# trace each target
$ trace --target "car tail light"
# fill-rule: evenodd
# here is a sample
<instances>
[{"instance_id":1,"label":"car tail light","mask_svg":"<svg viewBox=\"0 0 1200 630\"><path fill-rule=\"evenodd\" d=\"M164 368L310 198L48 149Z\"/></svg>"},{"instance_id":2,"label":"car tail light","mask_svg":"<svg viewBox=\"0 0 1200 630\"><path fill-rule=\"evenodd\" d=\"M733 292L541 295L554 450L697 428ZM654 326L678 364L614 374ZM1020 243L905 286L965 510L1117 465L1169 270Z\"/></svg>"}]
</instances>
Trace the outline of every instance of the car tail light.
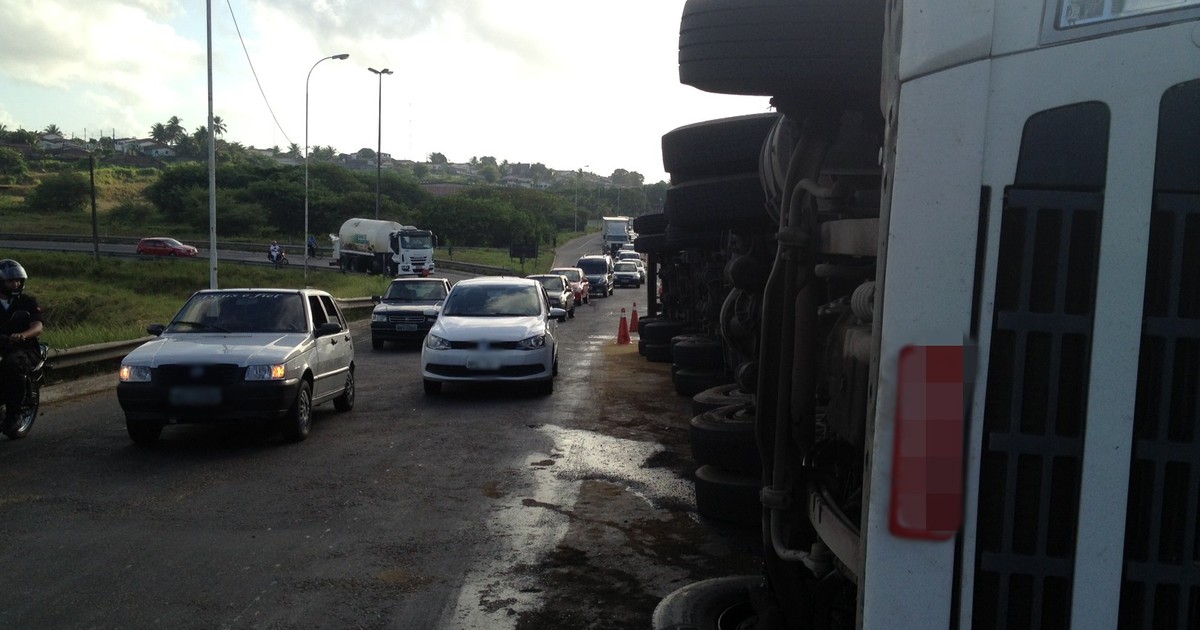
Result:
<instances>
[{"instance_id":1,"label":"car tail light","mask_svg":"<svg viewBox=\"0 0 1200 630\"><path fill-rule=\"evenodd\" d=\"M899 352L893 469L890 511L890 531L902 537L942 540L952 537L962 524L963 497L964 355L964 346L906 346Z\"/></svg>"}]
</instances>

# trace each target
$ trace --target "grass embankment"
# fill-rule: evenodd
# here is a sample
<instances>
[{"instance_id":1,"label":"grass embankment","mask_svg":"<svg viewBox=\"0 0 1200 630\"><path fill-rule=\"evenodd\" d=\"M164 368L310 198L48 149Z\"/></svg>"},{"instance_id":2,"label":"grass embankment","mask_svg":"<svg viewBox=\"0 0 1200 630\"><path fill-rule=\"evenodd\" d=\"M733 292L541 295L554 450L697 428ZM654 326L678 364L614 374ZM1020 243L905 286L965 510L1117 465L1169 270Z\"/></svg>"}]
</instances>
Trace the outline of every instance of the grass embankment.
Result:
<instances>
[{"instance_id":1,"label":"grass embankment","mask_svg":"<svg viewBox=\"0 0 1200 630\"><path fill-rule=\"evenodd\" d=\"M26 289L39 300L46 324L43 340L53 348L69 348L109 341L128 340L145 336L147 323L167 323L193 291L210 288L208 261L166 259L129 259L102 257L98 262L86 254L46 253L22 251L4 253L1 257L13 257L19 260L30 276ZM302 267L279 269L238 264L223 264L218 267L218 287L267 287L300 288L305 281ZM336 297L359 298L382 293L390 280L381 276L317 272L310 269L308 276L310 286L328 291Z\"/></svg>"},{"instance_id":2,"label":"grass embankment","mask_svg":"<svg viewBox=\"0 0 1200 630\"><path fill-rule=\"evenodd\" d=\"M167 323L189 295L210 285L207 261L159 259L129 259L102 257L98 263L88 254L41 253L23 250L0 253L0 258L17 258L31 275L28 290L39 299L48 325L43 339L56 349L143 337L147 323ZM135 226L116 222L110 210L125 202L138 202L146 185L156 179L156 171L137 169L96 169L98 192L96 226L101 236L171 236L188 243L206 248L209 235L192 227L166 222L153 212ZM92 212L34 213L20 205L31 185L0 187L0 223L5 233L92 235ZM509 259L507 249L454 247L453 257L445 246L436 250L434 260L450 260L509 269L518 274L541 273L553 266L553 248L543 245L536 260L527 260L523 268L519 260ZM219 287L272 287L299 288L305 283L301 264L282 270L239 264L224 264L219 267ZM309 285L328 291L336 297L357 298L383 293L389 279L377 276L309 271ZM561 233L556 242L564 242L580 234ZM220 240L265 241L220 235ZM328 242L320 243L323 253L328 256ZM299 255L303 246L288 246Z\"/></svg>"},{"instance_id":3,"label":"grass embankment","mask_svg":"<svg viewBox=\"0 0 1200 630\"><path fill-rule=\"evenodd\" d=\"M54 348L70 348L97 343L134 339L145 336L148 323L167 323L191 293L210 286L209 268L206 260L181 260L165 258L132 259L103 257L97 262L91 254L49 253L22 250L0 253L0 258L16 258L31 276L26 289L39 300L46 322L43 340ZM282 269L230 263L218 267L218 287L301 288L304 284L304 271L299 264ZM313 270L310 266L308 284L340 298L360 298L383 293L391 279L385 277ZM508 259L506 251L477 248L455 248L455 260L509 268L518 273L522 270L519 261ZM526 261L526 274L545 272L552 265L553 252L547 251L536 261Z\"/></svg>"}]
</instances>

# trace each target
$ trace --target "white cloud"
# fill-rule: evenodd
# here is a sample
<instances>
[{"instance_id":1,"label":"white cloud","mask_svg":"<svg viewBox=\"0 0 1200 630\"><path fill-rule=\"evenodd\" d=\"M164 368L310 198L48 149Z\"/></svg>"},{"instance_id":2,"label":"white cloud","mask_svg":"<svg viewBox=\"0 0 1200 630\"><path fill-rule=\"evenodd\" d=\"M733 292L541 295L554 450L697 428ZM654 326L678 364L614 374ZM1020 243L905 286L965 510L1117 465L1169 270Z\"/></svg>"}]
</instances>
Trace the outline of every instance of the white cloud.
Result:
<instances>
[{"instance_id":1,"label":"white cloud","mask_svg":"<svg viewBox=\"0 0 1200 630\"><path fill-rule=\"evenodd\" d=\"M262 147L305 142L305 81L309 71L309 142L349 152L376 144L380 79L365 68L390 68L395 74L383 78L383 151L420 160L434 150L461 162L485 154L515 162L539 161L553 168L583 168L606 174L617 167L640 172L650 181L661 179L660 135L678 126L712 118L765 111L767 99L706 94L677 83L676 40L684 0L610 0L601 4L554 0L405 0L383 3L366 0L232 0L232 6L263 91L283 130L279 131L254 78L225 3L213 2L213 108L229 127L228 139ZM191 130L207 119L207 73L204 11L191 4L165 0L92 0L85 11L69 0L0 0L0 110L12 119L7 125L38 129L55 123L68 132L144 135L153 123L178 115ZM349 53L349 60L314 63L327 55Z\"/></svg>"}]
</instances>

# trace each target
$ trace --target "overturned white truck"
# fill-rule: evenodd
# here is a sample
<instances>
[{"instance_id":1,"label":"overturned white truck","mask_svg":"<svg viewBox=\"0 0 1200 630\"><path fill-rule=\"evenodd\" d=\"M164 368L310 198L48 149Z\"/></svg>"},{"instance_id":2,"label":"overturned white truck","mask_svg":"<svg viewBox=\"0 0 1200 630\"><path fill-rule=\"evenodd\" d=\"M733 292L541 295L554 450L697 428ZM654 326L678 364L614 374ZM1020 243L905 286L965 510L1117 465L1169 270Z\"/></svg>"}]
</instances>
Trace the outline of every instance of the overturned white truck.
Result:
<instances>
[{"instance_id":1,"label":"overturned white truck","mask_svg":"<svg viewBox=\"0 0 1200 630\"><path fill-rule=\"evenodd\" d=\"M432 232L392 221L353 218L345 221L333 243L333 256L336 263L343 271L361 272L394 276L428 275L435 270Z\"/></svg>"},{"instance_id":2,"label":"overturned white truck","mask_svg":"<svg viewBox=\"0 0 1200 630\"><path fill-rule=\"evenodd\" d=\"M711 376L726 382L693 395L732 402L694 416L689 426L697 513L760 533L761 572L694 582L665 596L655 612L653 630L944 629L1191 630L1200 623L1200 201L1200 1L1117 1L686 0L679 31L680 82L714 93L770 96L776 112L692 124L663 135L664 168L672 176L663 214L636 217L637 247L662 278L662 314L642 318L638 337L648 360L671 361L675 389L689 394Z\"/></svg>"}]
</instances>

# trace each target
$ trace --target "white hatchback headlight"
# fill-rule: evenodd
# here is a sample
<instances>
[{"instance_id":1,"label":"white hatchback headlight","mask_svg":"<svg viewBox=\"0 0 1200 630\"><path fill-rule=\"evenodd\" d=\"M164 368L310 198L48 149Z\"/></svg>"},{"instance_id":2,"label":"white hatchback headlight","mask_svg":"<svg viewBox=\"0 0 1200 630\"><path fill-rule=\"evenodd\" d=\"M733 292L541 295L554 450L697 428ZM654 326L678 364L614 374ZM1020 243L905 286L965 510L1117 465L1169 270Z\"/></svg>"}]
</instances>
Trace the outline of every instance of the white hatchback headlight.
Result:
<instances>
[{"instance_id":1,"label":"white hatchback headlight","mask_svg":"<svg viewBox=\"0 0 1200 630\"><path fill-rule=\"evenodd\" d=\"M517 347L518 349L527 350L533 350L545 347L546 343L546 335L541 334L518 341Z\"/></svg>"},{"instance_id":2,"label":"white hatchback headlight","mask_svg":"<svg viewBox=\"0 0 1200 630\"><path fill-rule=\"evenodd\" d=\"M149 382L151 379L151 368L147 366L133 366L122 364L119 370L119 380L122 382Z\"/></svg>"},{"instance_id":3,"label":"white hatchback headlight","mask_svg":"<svg viewBox=\"0 0 1200 630\"><path fill-rule=\"evenodd\" d=\"M450 342L447 340L432 334L427 334L425 341L425 346L430 349L435 350L446 350L450 349Z\"/></svg>"},{"instance_id":4,"label":"white hatchback headlight","mask_svg":"<svg viewBox=\"0 0 1200 630\"><path fill-rule=\"evenodd\" d=\"M286 373L286 366L283 364L272 364L270 365L252 365L247 367L245 380L250 381L284 380Z\"/></svg>"}]
</instances>

